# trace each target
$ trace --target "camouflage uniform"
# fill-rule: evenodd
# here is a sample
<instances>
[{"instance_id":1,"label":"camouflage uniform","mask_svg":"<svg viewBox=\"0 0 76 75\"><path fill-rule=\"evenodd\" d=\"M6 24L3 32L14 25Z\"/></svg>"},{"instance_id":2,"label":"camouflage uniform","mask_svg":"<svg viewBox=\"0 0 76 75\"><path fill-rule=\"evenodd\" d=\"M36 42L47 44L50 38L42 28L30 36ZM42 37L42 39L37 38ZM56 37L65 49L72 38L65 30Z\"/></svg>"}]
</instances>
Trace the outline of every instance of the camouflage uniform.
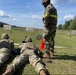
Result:
<instances>
[{"instance_id":1,"label":"camouflage uniform","mask_svg":"<svg viewBox=\"0 0 76 75\"><path fill-rule=\"evenodd\" d=\"M8 75L9 74L12 75L16 71L16 69L20 68L25 63L29 60L30 63L35 69L37 73L42 73L42 75L47 75L45 74L45 71L44 71L45 70L45 67L40 57L40 58L35 54L35 51L37 49L36 46L32 43L32 39L28 37L26 38L26 43L23 43L18 47L21 48L21 54L14 59L13 62L7 68L6 72L4 74L1 75ZM8 72L9 68L11 68L11 72L12 74L10 74L10 72ZM43 71L43 72L40 72L40 71ZM43 70L44 69L44 70ZM40 75L41 75L41 74Z\"/></svg>"},{"instance_id":2,"label":"camouflage uniform","mask_svg":"<svg viewBox=\"0 0 76 75\"><path fill-rule=\"evenodd\" d=\"M8 60L11 54L11 50L13 50L14 46L14 44L12 40L9 40L9 35L5 33L3 34L2 35L0 42L0 67L2 64L3 63Z\"/></svg>"},{"instance_id":3,"label":"camouflage uniform","mask_svg":"<svg viewBox=\"0 0 76 75\"><path fill-rule=\"evenodd\" d=\"M53 5L51 3L50 5L50 0L42 0L42 4L44 5L45 9L43 16L44 29L43 30L42 36L44 37L45 41L45 45L46 53L49 55L51 51L54 55L54 39L56 31L57 19L57 11ZM48 4L48 2L49 2L49 3Z\"/></svg>"}]
</instances>

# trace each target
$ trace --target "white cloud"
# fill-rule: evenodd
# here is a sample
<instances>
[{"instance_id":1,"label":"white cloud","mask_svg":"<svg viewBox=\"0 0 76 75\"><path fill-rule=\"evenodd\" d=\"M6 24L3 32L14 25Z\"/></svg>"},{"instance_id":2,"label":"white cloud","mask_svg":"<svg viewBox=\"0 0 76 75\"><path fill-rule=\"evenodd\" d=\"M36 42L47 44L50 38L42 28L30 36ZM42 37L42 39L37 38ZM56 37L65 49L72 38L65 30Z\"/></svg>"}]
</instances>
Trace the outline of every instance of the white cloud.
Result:
<instances>
[{"instance_id":1,"label":"white cloud","mask_svg":"<svg viewBox=\"0 0 76 75\"><path fill-rule=\"evenodd\" d=\"M13 21L17 21L16 18L13 18Z\"/></svg>"},{"instance_id":2,"label":"white cloud","mask_svg":"<svg viewBox=\"0 0 76 75\"><path fill-rule=\"evenodd\" d=\"M29 5L27 5L26 8L29 8Z\"/></svg>"},{"instance_id":3,"label":"white cloud","mask_svg":"<svg viewBox=\"0 0 76 75\"><path fill-rule=\"evenodd\" d=\"M59 18L58 21L62 21L62 18Z\"/></svg>"},{"instance_id":4,"label":"white cloud","mask_svg":"<svg viewBox=\"0 0 76 75\"><path fill-rule=\"evenodd\" d=\"M14 21L17 21L16 18L13 17L9 14L8 13L9 18Z\"/></svg>"},{"instance_id":5,"label":"white cloud","mask_svg":"<svg viewBox=\"0 0 76 75\"><path fill-rule=\"evenodd\" d=\"M50 0L52 1L50 2L55 4L57 2L54 0Z\"/></svg>"},{"instance_id":6,"label":"white cloud","mask_svg":"<svg viewBox=\"0 0 76 75\"><path fill-rule=\"evenodd\" d=\"M51 0L51 3L55 4L59 3L63 4L61 3L68 3L66 2L71 3L76 3L76 0Z\"/></svg>"},{"instance_id":7,"label":"white cloud","mask_svg":"<svg viewBox=\"0 0 76 75\"><path fill-rule=\"evenodd\" d=\"M62 2L64 0L51 0L51 3L55 4L58 3Z\"/></svg>"},{"instance_id":8,"label":"white cloud","mask_svg":"<svg viewBox=\"0 0 76 75\"><path fill-rule=\"evenodd\" d=\"M37 15L32 15L32 18L35 19L40 19L43 18Z\"/></svg>"},{"instance_id":9,"label":"white cloud","mask_svg":"<svg viewBox=\"0 0 76 75\"><path fill-rule=\"evenodd\" d=\"M65 19L67 20L75 18L74 17L74 15L65 15L64 18Z\"/></svg>"},{"instance_id":10,"label":"white cloud","mask_svg":"<svg viewBox=\"0 0 76 75\"><path fill-rule=\"evenodd\" d=\"M3 18L8 18L14 21L16 21L16 18L12 17L11 15L4 12L5 11L0 10L0 17Z\"/></svg>"},{"instance_id":11,"label":"white cloud","mask_svg":"<svg viewBox=\"0 0 76 75\"><path fill-rule=\"evenodd\" d=\"M4 16L5 13L1 10L0 11L0 16Z\"/></svg>"}]
</instances>

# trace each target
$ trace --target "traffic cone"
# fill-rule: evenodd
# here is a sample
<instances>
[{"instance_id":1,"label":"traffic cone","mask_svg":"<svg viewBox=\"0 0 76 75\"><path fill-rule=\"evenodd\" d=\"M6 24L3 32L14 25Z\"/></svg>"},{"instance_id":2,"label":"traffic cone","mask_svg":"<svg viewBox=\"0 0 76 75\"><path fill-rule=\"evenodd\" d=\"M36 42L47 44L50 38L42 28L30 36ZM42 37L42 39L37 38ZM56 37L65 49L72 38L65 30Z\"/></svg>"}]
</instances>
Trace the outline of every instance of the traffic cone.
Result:
<instances>
[{"instance_id":1,"label":"traffic cone","mask_svg":"<svg viewBox=\"0 0 76 75\"><path fill-rule=\"evenodd\" d=\"M44 38L42 38L40 46L40 50L44 50Z\"/></svg>"}]
</instances>

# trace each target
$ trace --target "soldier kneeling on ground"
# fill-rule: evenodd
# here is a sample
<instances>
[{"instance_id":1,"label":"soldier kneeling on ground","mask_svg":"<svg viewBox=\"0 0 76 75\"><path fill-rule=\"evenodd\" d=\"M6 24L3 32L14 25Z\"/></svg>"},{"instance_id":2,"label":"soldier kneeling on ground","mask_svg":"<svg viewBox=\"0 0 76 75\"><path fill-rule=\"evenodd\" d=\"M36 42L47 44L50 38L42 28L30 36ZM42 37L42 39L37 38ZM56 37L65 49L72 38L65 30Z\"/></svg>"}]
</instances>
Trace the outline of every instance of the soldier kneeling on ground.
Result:
<instances>
[{"instance_id":1,"label":"soldier kneeling on ground","mask_svg":"<svg viewBox=\"0 0 76 75\"><path fill-rule=\"evenodd\" d=\"M25 40L25 43L20 44L19 48L21 49L20 54L20 55L15 58L9 66L8 64L6 71L1 75L13 75L16 70L20 68L23 64L27 62L27 57L29 61L29 62L35 69L38 74L39 72L39 75L51 75L49 73L45 68L45 66L40 57L39 57L37 52L39 52L37 50L39 49L32 43L32 39L29 37L28 36ZM36 52L35 53L35 51L36 51Z\"/></svg>"}]
</instances>

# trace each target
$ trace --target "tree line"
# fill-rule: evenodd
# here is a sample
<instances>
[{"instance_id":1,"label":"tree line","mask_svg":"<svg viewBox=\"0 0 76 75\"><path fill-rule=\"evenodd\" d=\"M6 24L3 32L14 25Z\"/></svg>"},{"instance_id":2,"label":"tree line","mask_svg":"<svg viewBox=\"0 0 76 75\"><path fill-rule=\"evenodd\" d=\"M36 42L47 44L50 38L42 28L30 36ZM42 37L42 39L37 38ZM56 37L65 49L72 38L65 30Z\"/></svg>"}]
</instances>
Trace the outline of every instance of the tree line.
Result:
<instances>
[{"instance_id":1,"label":"tree line","mask_svg":"<svg viewBox=\"0 0 76 75\"><path fill-rule=\"evenodd\" d=\"M58 25L57 29L60 30L76 30L76 17L75 15L74 19L68 20L70 21L65 21L64 25L60 24ZM9 25L6 23L0 22L0 27L3 27L3 25ZM12 25L13 27L17 27L18 26Z\"/></svg>"},{"instance_id":2,"label":"tree line","mask_svg":"<svg viewBox=\"0 0 76 75\"><path fill-rule=\"evenodd\" d=\"M0 27L3 27L5 25L9 25L9 24L1 22L0 23ZM18 26L12 25L12 27L16 27Z\"/></svg>"},{"instance_id":3,"label":"tree line","mask_svg":"<svg viewBox=\"0 0 76 75\"><path fill-rule=\"evenodd\" d=\"M57 29L62 30L76 30L76 17L75 15L74 19L68 20L70 21L65 21L64 25L60 24L58 25Z\"/></svg>"},{"instance_id":4,"label":"tree line","mask_svg":"<svg viewBox=\"0 0 76 75\"><path fill-rule=\"evenodd\" d=\"M9 25L6 23L0 22L0 27L3 27L3 25Z\"/></svg>"}]
</instances>

